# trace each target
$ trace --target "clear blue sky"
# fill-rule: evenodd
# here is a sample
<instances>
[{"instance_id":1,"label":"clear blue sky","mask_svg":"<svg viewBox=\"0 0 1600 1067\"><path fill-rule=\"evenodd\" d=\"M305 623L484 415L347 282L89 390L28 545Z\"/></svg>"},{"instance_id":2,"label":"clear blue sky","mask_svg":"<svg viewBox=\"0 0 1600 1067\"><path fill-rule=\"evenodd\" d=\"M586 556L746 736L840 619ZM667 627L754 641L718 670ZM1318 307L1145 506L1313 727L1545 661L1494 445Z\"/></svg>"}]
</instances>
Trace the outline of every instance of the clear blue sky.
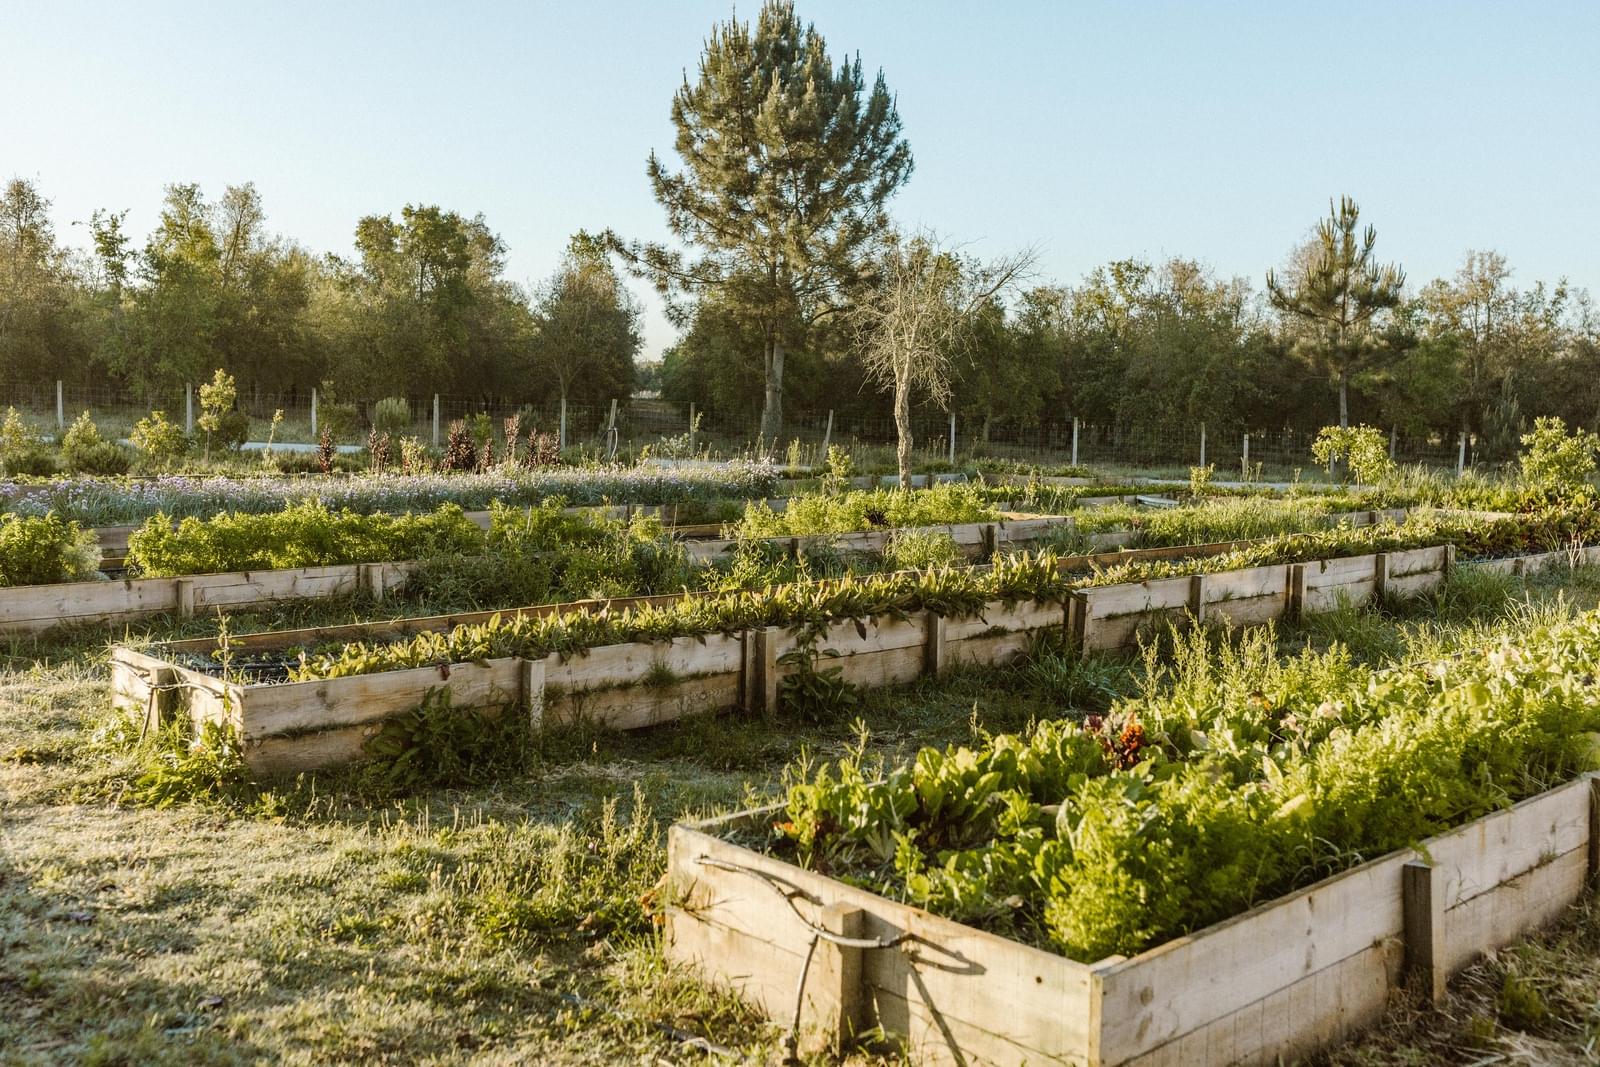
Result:
<instances>
[{"instance_id":1,"label":"clear blue sky","mask_svg":"<svg viewBox=\"0 0 1600 1067\"><path fill-rule=\"evenodd\" d=\"M1453 270L1467 248L1496 248L1509 257L1519 283L1564 276L1600 294L1600 3L876 3L800 0L836 55L850 50L887 75L916 158L916 172L894 208L905 224L932 226L980 254L1036 245L1044 277L1073 283L1091 267L1117 257L1187 255L1256 283L1310 227L1333 194L1353 193L1379 231L1380 254L1403 263L1415 284ZM127 208L140 238L152 225L164 182L197 181L212 196L230 182L256 181L273 228L319 251L347 251L356 218L422 201L484 216L509 245L511 276L528 281L549 273L572 230L611 227L628 236L666 236L643 172L649 150L671 154L670 98L714 22L731 14L729 2L501 3L4 3L0 15L0 175L36 178L54 202L59 232L77 242L94 207ZM652 355L674 336L651 299L646 346Z\"/></svg>"}]
</instances>

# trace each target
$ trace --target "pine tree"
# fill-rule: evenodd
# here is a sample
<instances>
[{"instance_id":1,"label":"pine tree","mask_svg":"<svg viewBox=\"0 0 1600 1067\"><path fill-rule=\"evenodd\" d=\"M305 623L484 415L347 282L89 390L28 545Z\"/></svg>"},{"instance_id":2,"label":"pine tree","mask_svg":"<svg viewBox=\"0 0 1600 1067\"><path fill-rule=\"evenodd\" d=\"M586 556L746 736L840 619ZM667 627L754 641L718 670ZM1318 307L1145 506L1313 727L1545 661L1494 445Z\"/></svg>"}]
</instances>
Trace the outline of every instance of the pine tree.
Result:
<instances>
[{"instance_id":1,"label":"pine tree","mask_svg":"<svg viewBox=\"0 0 1600 1067\"><path fill-rule=\"evenodd\" d=\"M1395 265L1379 265L1374 258L1376 231L1370 224L1358 240L1359 207L1351 197L1342 197L1336 207L1330 202L1330 216L1319 223L1311 247L1295 268L1289 287L1281 284L1273 271L1267 273L1268 294L1273 306L1305 327L1295 347L1329 370L1338 385L1340 427L1349 427L1348 389L1351 376L1371 365L1383 349L1375 322L1380 314L1399 305L1405 274Z\"/></svg>"},{"instance_id":2,"label":"pine tree","mask_svg":"<svg viewBox=\"0 0 1600 1067\"><path fill-rule=\"evenodd\" d=\"M637 270L671 299L712 289L760 326L765 389L761 433L770 443L781 430L785 350L804 343L813 322L840 309L843 297L863 280L862 248L887 228L886 201L910 176L913 160L881 71L868 91L859 59L833 64L820 33L799 21L791 0L766 0L754 26L733 19L712 29L693 83L686 77L671 106L682 170L673 173L652 152L647 173L674 235L700 251L696 261L660 245L612 243ZM688 314L682 304L671 305L680 322Z\"/></svg>"}]
</instances>

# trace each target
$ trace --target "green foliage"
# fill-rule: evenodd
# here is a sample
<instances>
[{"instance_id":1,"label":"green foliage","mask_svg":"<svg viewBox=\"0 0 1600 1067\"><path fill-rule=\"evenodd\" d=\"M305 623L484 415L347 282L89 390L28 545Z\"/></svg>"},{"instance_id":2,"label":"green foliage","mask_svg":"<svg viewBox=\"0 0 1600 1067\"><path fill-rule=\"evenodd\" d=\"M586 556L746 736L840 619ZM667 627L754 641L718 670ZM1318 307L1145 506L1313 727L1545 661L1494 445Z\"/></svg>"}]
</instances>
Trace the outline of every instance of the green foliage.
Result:
<instances>
[{"instance_id":1,"label":"green foliage","mask_svg":"<svg viewBox=\"0 0 1600 1067\"><path fill-rule=\"evenodd\" d=\"M131 465L131 456L116 443L103 438L88 411L84 411L64 433L61 443L62 455L68 469L75 473L113 475L126 473Z\"/></svg>"},{"instance_id":2,"label":"green foliage","mask_svg":"<svg viewBox=\"0 0 1600 1067\"><path fill-rule=\"evenodd\" d=\"M0 513L0 587L44 584L88 580L95 576L99 563L99 553L93 532L81 529L77 523L64 521L53 512L41 518Z\"/></svg>"},{"instance_id":3,"label":"green foliage","mask_svg":"<svg viewBox=\"0 0 1600 1067\"><path fill-rule=\"evenodd\" d=\"M528 721L513 708L454 708L448 688L428 690L418 708L386 720L376 735L366 741L363 749L369 758L361 765L360 778L366 788L385 795L408 793L426 787L466 785L491 780L497 775L518 770L527 753Z\"/></svg>"},{"instance_id":4,"label":"green foliage","mask_svg":"<svg viewBox=\"0 0 1600 1067\"><path fill-rule=\"evenodd\" d=\"M142 805L159 808L191 803L237 802L251 791L249 772L244 764L238 739L231 729L209 721L204 724L198 737L193 736L187 717L179 717L164 725L160 731L141 746L142 766L129 791L131 799Z\"/></svg>"},{"instance_id":5,"label":"green foliage","mask_svg":"<svg viewBox=\"0 0 1600 1067\"><path fill-rule=\"evenodd\" d=\"M237 402L237 388L235 379L221 368L217 368L211 382L201 384L198 390L201 415L196 418L196 426L204 438L207 457L213 446L225 449L238 449L244 442L248 434L248 419L241 413L235 410Z\"/></svg>"},{"instance_id":6,"label":"green foliage","mask_svg":"<svg viewBox=\"0 0 1600 1067\"><path fill-rule=\"evenodd\" d=\"M1313 455L1323 466L1342 460L1354 475L1357 484L1375 484L1384 480L1392 472L1393 464L1388 456L1386 438L1381 431L1370 426L1360 425L1351 427L1326 426L1320 430L1312 446Z\"/></svg>"},{"instance_id":7,"label":"green foliage","mask_svg":"<svg viewBox=\"0 0 1600 1067\"><path fill-rule=\"evenodd\" d=\"M455 505L443 505L433 513L421 515L359 514L349 510L333 512L317 501L294 504L273 514L226 513L209 519L185 518L175 526L165 515L157 514L129 537L128 565L151 577L416 559L429 556L480 553L484 550L484 533Z\"/></svg>"},{"instance_id":8,"label":"green foliage","mask_svg":"<svg viewBox=\"0 0 1600 1067\"><path fill-rule=\"evenodd\" d=\"M777 660L786 669L778 684L777 700L780 713L792 720L813 724L837 721L856 707L857 687L843 678L843 670L841 666L817 667L819 660L840 657L837 650L816 648L825 627L804 627L800 641Z\"/></svg>"},{"instance_id":9,"label":"green foliage","mask_svg":"<svg viewBox=\"0 0 1600 1067\"><path fill-rule=\"evenodd\" d=\"M1572 488L1587 485L1596 468L1595 453L1600 450L1600 434L1578 430L1568 433L1564 420L1558 417L1541 417L1536 419L1533 431L1520 437L1523 449L1519 459L1523 480L1530 485L1543 487Z\"/></svg>"},{"instance_id":10,"label":"green foliage","mask_svg":"<svg viewBox=\"0 0 1600 1067\"><path fill-rule=\"evenodd\" d=\"M949 483L922 490L882 489L834 493L809 494L790 498L783 513L775 512L762 500L748 503L743 520L735 527L734 535L741 538L835 534L874 529L899 528L996 521L1000 512L985 501L982 489L968 483Z\"/></svg>"},{"instance_id":11,"label":"green foliage","mask_svg":"<svg viewBox=\"0 0 1600 1067\"><path fill-rule=\"evenodd\" d=\"M165 469L188 452L189 440L182 428L169 420L164 411L156 410L137 422L130 435L131 444L142 456L147 466Z\"/></svg>"},{"instance_id":12,"label":"green foliage","mask_svg":"<svg viewBox=\"0 0 1600 1067\"><path fill-rule=\"evenodd\" d=\"M895 530L884 550L885 565L893 569L917 570L962 564L965 558L960 548L950 535L935 531Z\"/></svg>"},{"instance_id":13,"label":"green foliage","mask_svg":"<svg viewBox=\"0 0 1600 1067\"><path fill-rule=\"evenodd\" d=\"M323 379L318 388L317 420L319 433L326 433L336 442L349 438L356 433L359 423L358 411L355 404L340 400L333 382Z\"/></svg>"},{"instance_id":14,"label":"green foliage","mask_svg":"<svg viewBox=\"0 0 1600 1067\"><path fill-rule=\"evenodd\" d=\"M372 408L371 421L372 430L379 434L387 434L395 438L399 438L410 431L412 424L411 412L409 402L401 397L387 397L377 401Z\"/></svg>"},{"instance_id":15,"label":"green foliage","mask_svg":"<svg viewBox=\"0 0 1600 1067\"><path fill-rule=\"evenodd\" d=\"M55 464L38 435L28 428L20 415L14 407L8 407L5 419L0 425L0 472L10 477L48 475L54 471Z\"/></svg>"}]
</instances>

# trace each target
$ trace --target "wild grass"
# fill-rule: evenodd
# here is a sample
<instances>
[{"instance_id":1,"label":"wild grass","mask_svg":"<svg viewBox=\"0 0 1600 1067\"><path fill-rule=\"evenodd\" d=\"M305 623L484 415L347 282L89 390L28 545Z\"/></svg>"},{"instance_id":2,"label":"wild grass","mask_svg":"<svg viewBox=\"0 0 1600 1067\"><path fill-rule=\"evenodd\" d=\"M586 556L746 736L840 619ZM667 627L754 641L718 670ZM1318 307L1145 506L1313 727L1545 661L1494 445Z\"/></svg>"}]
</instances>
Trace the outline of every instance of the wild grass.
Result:
<instances>
[{"instance_id":1,"label":"wild grass","mask_svg":"<svg viewBox=\"0 0 1600 1067\"><path fill-rule=\"evenodd\" d=\"M1038 647L1024 668L969 671L861 696L853 720L805 724L728 715L690 719L627 736L587 727L530 735L492 776L379 789L358 770L268 782L158 807L135 787L163 742L128 743L137 730L108 709L107 634L81 632L0 645L0 1061L28 1065L73 1062L120 1064L395 1062L693 1063L703 1054L684 1035L757 1061L777 1049L779 1031L731 998L664 964L657 937L655 884L663 869L663 828L674 820L736 809L775 795L785 769L804 751L837 759L866 736L872 753L894 762L923 746L1018 730L1041 718L1088 714L1162 669L1192 686L1228 684L1230 662L1255 654L1244 639L1210 635L1206 655L1155 663L1098 661ZM1465 569L1437 601L1370 615L1360 656L1445 654L1488 617L1519 623L1600 603L1600 576L1588 570L1554 572L1511 587L1503 601ZM1552 1011L1541 1049L1579 1050L1573 1028L1584 989L1600 989L1599 934L1592 929L1564 947L1589 983L1571 997L1547 989L1557 957L1535 957L1522 973ZM233 633L384 615L395 607L322 602L229 619ZM130 631L141 640L215 635L216 619L144 622ZM1353 622L1342 631L1285 630L1276 637L1280 651L1349 638ZM1481 983L1489 1006L1504 984L1491 974ZM1493 1041L1512 1032L1494 1015Z\"/></svg>"}]
</instances>

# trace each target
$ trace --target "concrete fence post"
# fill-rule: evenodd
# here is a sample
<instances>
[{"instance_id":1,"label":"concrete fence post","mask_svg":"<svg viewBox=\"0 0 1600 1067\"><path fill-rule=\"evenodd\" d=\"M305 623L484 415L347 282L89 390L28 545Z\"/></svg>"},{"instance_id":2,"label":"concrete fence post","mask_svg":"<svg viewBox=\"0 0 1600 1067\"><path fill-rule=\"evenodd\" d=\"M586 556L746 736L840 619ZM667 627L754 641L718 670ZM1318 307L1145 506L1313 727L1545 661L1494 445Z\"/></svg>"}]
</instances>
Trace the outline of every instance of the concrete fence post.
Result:
<instances>
[{"instance_id":1,"label":"concrete fence post","mask_svg":"<svg viewBox=\"0 0 1600 1067\"><path fill-rule=\"evenodd\" d=\"M311 391L311 411L310 420L311 434L314 441L318 438L318 391L314 386Z\"/></svg>"},{"instance_id":2,"label":"concrete fence post","mask_svg":"<svg viewBox=\"0 0 1600 1067\"><path fill-rule=\"evenodd\" d=\"M954 466L956 455L956 416L952 411L949 415L948 457L950 465Z\"/></svg>"},{"instance_id":3,"label":"concrete fence post","mask_svg":"<svg viewBox=\"0 0 1600 1067\"><path fill-rule=\"evenodd\" d=\"M440 396L436 392L433 396L432 411L432 444L435 448L439 447L441 442L440 411Z\"/></svg>"},{"instance_id":4,"label":"concrete fence post","mask_svg":"<svg viewBox=\"0 0 1600 1067\"><path fill-rule=\"evenodd\" d=\"M185 434L193 434L193 383L186 383L184 391L185 415Z\"/></svg>"},{"instance_id":5,"label":"concrete fence post","mask_svg":"<svg viewBox=\"0 0 1600 1067\"><path fill-rule=\"evenodd\" d=\"M65 429L64 404L64 392L62 379L56 381L56 408L58 429Z\"/></svg>"},{"instance_id":6,"label":"concrete fence post","mask_svg":"<svg viewBox=\"0 0 1600 1067\"><path fill-rule=\"evenodd\" d=\"M1457 476L1460 477L1464 472L1466 456L1467 440L1467 435L1466 431L1461 431L1458 438L1458 458L1456 468Z\"/></svg>"},{"instance_id":7,"label":"concrete fence post","mask_svg":"<svg viewBox=\"0 0 1600 1067\"><path fill-rule=\"evenodd\" d=\"M1203 468L1206 464L1206 427L1204 421L1200 425L1200 445L1199 466Z\"/></svg>"},{"instance_id":8,"label":"concrete fence post","mask_svg":"<svg viewBox=\"0 0 1600 1067\"><path fill-rule=\"evenodd\" d=\"M563 396L560 400L558 431L558 448L563 449L567 448L568 432L567 399Z\"/></svg>"},{"instance_id":9,"label":"concrete fence post","mask_svg":"<svg viewBox=\"0 0 1600 1067\"><path fill-rule=\"evenodd\" d=\"M1075 415L1072 420L1071 455L1071 465L1075 467L1079 464L1079 419Z\"/></svg>"}]
</instances>

